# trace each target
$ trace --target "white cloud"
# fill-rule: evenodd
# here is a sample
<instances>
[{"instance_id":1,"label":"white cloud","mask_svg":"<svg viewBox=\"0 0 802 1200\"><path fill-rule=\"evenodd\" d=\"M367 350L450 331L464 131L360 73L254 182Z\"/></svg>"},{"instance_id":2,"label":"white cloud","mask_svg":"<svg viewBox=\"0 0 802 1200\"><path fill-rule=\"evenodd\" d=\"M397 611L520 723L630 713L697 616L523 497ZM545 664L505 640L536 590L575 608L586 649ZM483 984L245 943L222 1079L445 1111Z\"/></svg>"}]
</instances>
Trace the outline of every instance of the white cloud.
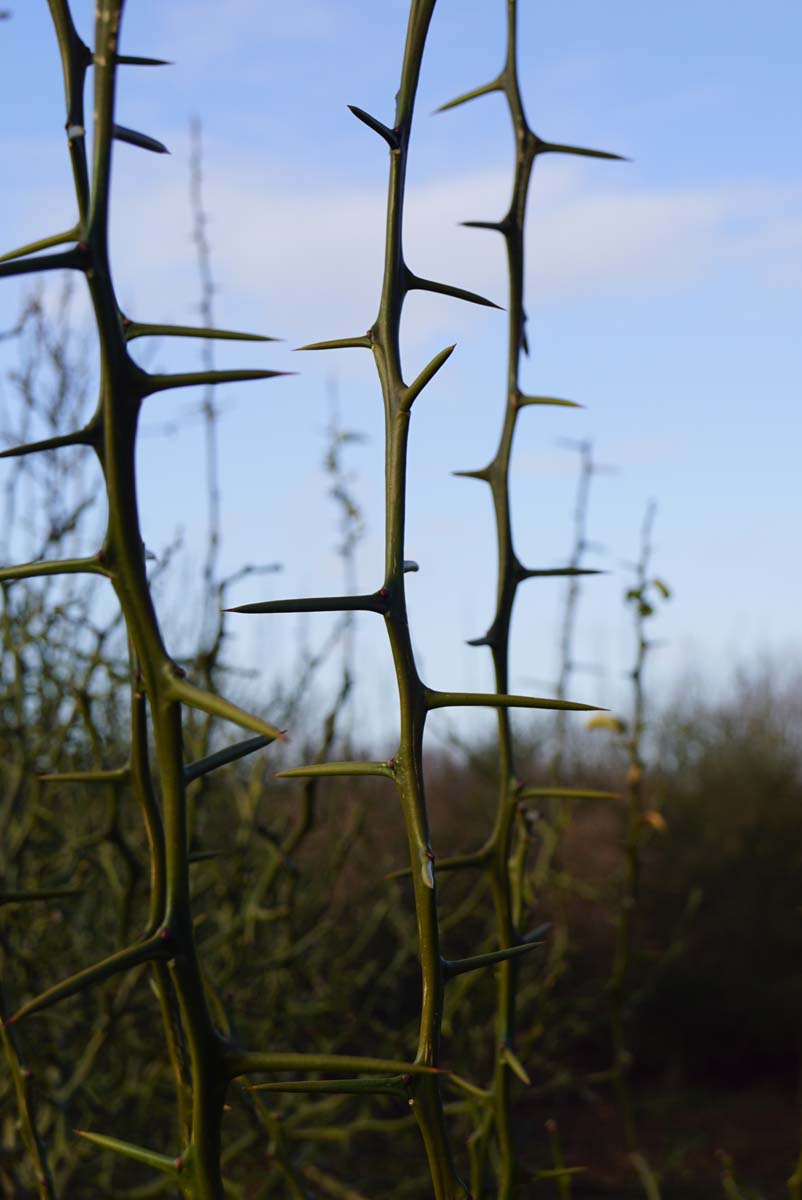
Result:
<instances>
[{"instance_id":1,"label":"white cloud","mask_svg":"<svg viewBox=\"0 0 802 1200\"><path fill-rule=\"evenodd\" d=\"M530 239L530 293L548 297L550 303L588 297L655 296L706 280L728 265L750 274L784 274L789 253L800 241L797 190L756 186L637 191L632 185L589 187L585 168L548 162L539 171L534 187ZM314 181L285 180L257 162L235 159L209 164L206 187L216 272L223 289L221 311L247 309L262 326L304 340L360 334L374 317L380 282L385 200L382 185L332 186ZM458 228L463 218L496 218L504 212L510 174L497 167L425 182L411 188L406 235L407 257L414 271L479 291L503 303L507 287L500 237ZM184 177L172 171L169 182L144 188L141 176L118 179L114 225L126 235L114 248L124 297L129 286L139 298L176 312L196 292ZM409 336L416 341L433 318L451 326L457 306L447 309L439 301L413 307ZM456 314L453 322L473 318Z\"/></svg>"}]
</instances>

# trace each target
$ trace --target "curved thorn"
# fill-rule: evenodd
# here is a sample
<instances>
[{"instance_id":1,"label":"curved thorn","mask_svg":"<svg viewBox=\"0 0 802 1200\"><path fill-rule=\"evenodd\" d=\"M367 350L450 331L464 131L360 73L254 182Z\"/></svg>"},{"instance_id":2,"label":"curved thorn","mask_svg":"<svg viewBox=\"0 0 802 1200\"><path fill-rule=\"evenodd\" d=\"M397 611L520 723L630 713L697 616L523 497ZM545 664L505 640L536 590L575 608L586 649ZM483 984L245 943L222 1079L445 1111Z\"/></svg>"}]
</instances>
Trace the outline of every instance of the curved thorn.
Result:
<instances>
[{"instance_id":1,"label":"curved thorn","mask_svg":"<svg viewBox=\"0 0 802 1200\"><path fill-rule=\"evenodd\" d=\"M184 780L187 784L220 768L238 760L270 744L272 740L262 734L239 742L207 756L184 767Z\"/></svg>"},{"instance_id":2,"label":"curved thorn","mask_svg":"<svg viewBox=\"0 0 802 1200\"><path fill-rule=\"evenodd\" d=\"M557 153L615 161L632 161L624 156L608 152L568 145L545 142L536 137L534 145L534 155L545 153Z\"/></svg>"},{"instance_id":3,"label":"curved thorn","mask_svg":"<svg viewBox=\"0 0 802 1200\"><path fill-rule=\"evenodd\" d=\"M471 90L445 103L433 111L436 114L450 110L472 100L497 91L503 91L505 87L505 80L502 74L491 82Z\"/></svg>"},{"instance_id":4,"label":"curved thorn","mask_svg":"<svg viewBox=\"0 0 802 1200\"><path fill-rule=\"evenodd\" d=\"M576 402L559 398L547 396L535 396L525 395L519 392L516 397L516 407L535 406L553 406L571 408L584 408L585 406Z\"/></svg>"},{"instance_id":5,"label":"curved thorn","mask_svg":"<svg viewBox=\"0 0 802 1200\"><path fill-rule=\"evenodd\" d=\"M400 146L400 137L396 130L390 128L361 108L348 104L348 108L356 118L382 137L392 150L398 150Z\"/></svg>"},{"instance_id":6,"label":"curved thorn","mask_svg":"<svg viewBox=\"0 0 802 1200\"><path fill-rule=\"evenodd\" d=\"M502 962L519 957L533 949L541 943L530 942L497 951L457 960L443 960L444 973L447 979Z\"/></svg>"},{"instance_id":7,"label":"curved thorn","mask_svg":"<svg viewBox=\"0 0 802 1200\"><path fill-rule=\"evenodd\" d=\"M420 277L407 270L405 277L405 284L408 291L417 290L426 291L436 294L440 294L482 306L489 307L502 311L501 306L477 293L451 285L441 283Z\"/></svg>"},{"instance_id":8,"label":"curved thorn","mask_svg":"<svg viewBox=\"0 0 802 1200\"><path fill-rule=\"evenodd\" d=\"M495 643L495 639L491 633L487 633L477 638L467 640L466 645L473 647L492 647Z\"/></svg>"},{"instance_id":9,"label":"curved thorn","mask_svg":"<svg viewBox=\"0 0 802 1200\"><path fill-rule=\"evenodd\" d=\"M418 562L414 560L409 560L405 559L402 564L404 573L417 573L420 569Z\"/></svg>"},{"instance_id":10,"label":"curved thorn","mask_svg":"<svg viewBox=\"0 0 802 1200\"><path fill-rule=\"evenodd\" d=\"M403 392L400 403L400 410L408 412L417 397L449 358L456 347L454 343L440 352L433 358L410 385Z\"/></svg>"},{"instance_id":11,"label":"curved thorn","mask_svg":"<svg viewBox=\"0 0 802 1200\"><path fill-rule=\"evenodd\" d=\"M515 707L562 711L607 711L596 706L561 700L500 693L469 693L447 692L427 688L425 690L426 709L431 710L447 707L470 707L474 706L493 707Z\"/></svg>"},{"instance_id":12,"label":"curved thorn","mask_svg":"<svg viewBox=\"0 0 802 1200\"><path fill-rule=\"evenodd\" d=\"M33 254L46 249L72 241L77 241L80 235L79 227L75 226L68 230L27 244L0 256L0 263L7 262L29 254Z\"/></svg>"},{"instance_id":13,"label":"curved thorn","mask_svg":"<svg viewBox=\"0 0 802 1200\"><path fill-rule=\"evenodd\" d=\"M263 342L274 342L282 340L263 335L201 327L163 324L148 324L124 319L123 323L126 342L145 336L168 336Z\"/></svg>"},{"instance_id":14,"label":"curved thorn","mask_svg":"<svg viewBox=\"0 0 802 1200\"><path fill-rule=\"evenodd\" d=\"M252 603L226 609L222 611L237 613L281 613L359 611L370 611L385 614L389 607L389 596L380 592L363 595L351 596L301 598Z\"/></svg>"},{"instance_id":15,"label":"curved thorn","mask_svg":"<svg viewBox=\"0 0 802 1200\"><path fill-rule=\"evenodd\" d=\"M169 943L156 934L145 941L117 952L64 980L43 992L24 1005L5 1021L6 1025L13 1024L116 974L157 958L169 958L171 953Z\"/></svg>"},{"instance_id":16,"label":"curved thorn","mask_svg":"<svg viewBox=\"0 0 802 1200\"><path fill-rule=\"evenodd\" d=\"M276 773L275 778L281 779L290 778L305 778L375 776L381 776L393 779L395 775L393 768L386 762L354 761L344 761L314 764L289 769Z\"/></svg>"},{"instance_id":17,"label":"curved thorn","mask_svg":"<svg viewBox=\"0 0 802 1200\"><path fill-rule=\"evenodd\" d=\"M113 127L113 137L118 140L155 153L169 154L168 148L161 142L150 136L124 126L116 124Z\"/></svg>"},{"instance_id":18,"label":"curved thorn","mask_svg":"<svg viewBox=\"0 0 802 1200\"><path fill-rule=\"evenodd\" d=\"M230 721L265 737L271 741L276 740L286 741L285 733L227 700L204 690L173 674L168 685L171 698L189 706L221 719Z\"/></svg>"},{"instance_id":19,"label":"curved thorn","mask_svg":"<svg viewBox=\"0 0 802 1200\"><path fill-rule=\"evenodd\" d=\"M360 336L348 338L328 340L304 345L296 348L297 351L310 351L353 348L361 348L372 349L373 344L372 339L368 333Z\"/></svg>"}]
</instances>

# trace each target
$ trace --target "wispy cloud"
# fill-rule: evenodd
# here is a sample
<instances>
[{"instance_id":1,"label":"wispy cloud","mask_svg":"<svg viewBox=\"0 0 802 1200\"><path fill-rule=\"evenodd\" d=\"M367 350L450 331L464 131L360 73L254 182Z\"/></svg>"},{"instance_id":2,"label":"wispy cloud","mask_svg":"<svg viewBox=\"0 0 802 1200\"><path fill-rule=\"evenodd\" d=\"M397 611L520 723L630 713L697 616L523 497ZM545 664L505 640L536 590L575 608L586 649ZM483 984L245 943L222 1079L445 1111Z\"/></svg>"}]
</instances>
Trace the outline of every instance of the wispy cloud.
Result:
<instances>
[{"instance_id":1,"label":"wispy cloud","mask_svg":"<svg viewBox=\"0 0 802 1200\"><path fill-rule=\"evenodd\" d=\"M529 246L530 275L535 293L548 296L550 304L591 297L651 297L713 280L724 267L799 283L786 261L802 240L798 189L763 186L638 191L633 185L592 187L582 167L547 163L536 178ZM378 294L385 200L381 185L322 187L314 180L284 179L246 158L209 162L206 188L215 260L226 302L272 328L280 311L282 328L291 338L335 337L361 332L374 314ZM419 183L411 191L406 236L407 257L414 270L482 292L503 303L505 294L504 266L499 237L458 228L464 218L494 218L503 214L509 183L508 171L499 167ZM115 248L119 275L125 287L160 308L181 306L195 292L185 182L172 173L168 182L151 187L120 185L114 225L126 233ZM414 341L431 322L452 323L444 308L418 309L407 332Z\"/></svg>"}]
</instances>

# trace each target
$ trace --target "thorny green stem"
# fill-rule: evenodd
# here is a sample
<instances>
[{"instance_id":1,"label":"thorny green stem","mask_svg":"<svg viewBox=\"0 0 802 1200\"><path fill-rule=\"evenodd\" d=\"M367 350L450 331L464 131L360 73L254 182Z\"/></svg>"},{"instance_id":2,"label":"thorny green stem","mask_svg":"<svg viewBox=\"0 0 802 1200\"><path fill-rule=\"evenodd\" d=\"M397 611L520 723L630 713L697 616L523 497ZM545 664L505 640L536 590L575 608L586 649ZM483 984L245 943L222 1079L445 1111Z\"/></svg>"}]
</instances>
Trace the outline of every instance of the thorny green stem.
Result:
<instances>
[{"instance_id":1,"label":"thorny green stem","mask_svg":"<svg viewBox=\"0 0 802 1200\"><path fill-rule=\"evenodd\" d=\"M520 583L538 573L525 569L514 550L510 512L509 468L518 413L528 403L565 404L548 397L524 397L520 387L520 352L529 352L524 304L525 216L533 166L538 154L548 152L588 153L579 149L542 142L528 125L522 98L517 65L517 0L506 0L507 34L505 63L498 78L442 107L447 108L499 90L506 98L515 140L515 166L510 206L500 222L472 221L466 225L498 231L504 238L509 277L507 380L504 418L496 454L487 467L467 474L490 485L496 525L498 560L496 611L487 633L473 644L489 646L492 656L498 693L509 692L509 640L514 603ZM514 748L508 708L500 707L497 714L498 726L499 781L496 822L487 847L489 854L486 868L491 883L500 948L514 946L521 937L517 925L522 906L523 861L529 836L519 812ZM498 1200L510 1200L519 1181L512 1127L510 1053L515 1037L518 964L512 960L501 965L497 974L496 1019L497 1044L492 1088L499 1167L497 1173ZM476 1134L472 1149L472 1188L477 1195L484 1194L488 1141L494 1129L485 1120Z\"/></svg>"},{"instance_id":2,"label":"thorny green stem","mask_svg":"<svg viewBox=\"0 0 802 1200\"><path fill-rule=\"evenodd\" d=\"M19 1012L32 1011L135 963L152 960L168 1038L168 1050L176 1069L180 1108L185 1079L174 1034L175 1006L180 1013L190 1069L191 1111L188 1146L182 1158L183 1186L198 1200L222 1200L223 1186L220 1170L220 1136L224 1097L229 1079L223 1056L223 1044L210 1016L195 945L190 900L181 701L238 720L271 739L279 732L184 682L164 646L149 588L138 514L135 475L135 443L141 403L150 392L182 382L184 377L148 377L128 355L124 321L114 292L108 249L108 215L113 139L120 134L114 118L117 56L124 0L99 0L96 7L94 56L77 36L67 0L49 0L60 49L65 82L68 139L79 213L78 244L67 264L84 271L93 305L101 348L100 407L80 440L94 447L103 470L108 498L107 528L102 550L95 560L71 560L3 572L6 579L50 572L92 571L110 578L122 609L137 669L132 710L131 782L142 812L150 846L151 868L150 916L144 942L54 988ZM87 66L95 61L93 161L90 174L87 164L83 93ZM161 814L152 792L145 731L145 696L152 715L161 795ZM211 383L224 373L206 371L192 381ZM127 133L124 139L145 146L148 140ZM268 376L269 372L246 372L239 377ZM23 273L31 263L24 259L16 266ZM171 964L169 978L162 965L167 959Z\"/></svg>"},{"instance_id":3,"label":"thorny green stem","mask_svg":"<svg viewBox=\"0 0 802 1200\"><path fill-rule=\"evenodd\" d=\"M642 738L645 726L644 690L644 670L648 652L645 622L653 612L646 596L652 583L649 576L655 506L651 503L647 508L641 532L641 544L635 587L628 592L627 599L634 603L636 648L634 664L631 673L633 698L630 734L628 739L629 765L627 775L627 824L624 844L625 868L616 925L616 935L613 963L608 985L611 1030L614 1058L612 1075L630 1157L649 1200L659 1199L659 1185L639 1147L634 1103L629 1080L632 1060L626 1033L626 995L631 963L632 928L639 892L640 848L644 827Z\"/></svg>"}]
</instances>

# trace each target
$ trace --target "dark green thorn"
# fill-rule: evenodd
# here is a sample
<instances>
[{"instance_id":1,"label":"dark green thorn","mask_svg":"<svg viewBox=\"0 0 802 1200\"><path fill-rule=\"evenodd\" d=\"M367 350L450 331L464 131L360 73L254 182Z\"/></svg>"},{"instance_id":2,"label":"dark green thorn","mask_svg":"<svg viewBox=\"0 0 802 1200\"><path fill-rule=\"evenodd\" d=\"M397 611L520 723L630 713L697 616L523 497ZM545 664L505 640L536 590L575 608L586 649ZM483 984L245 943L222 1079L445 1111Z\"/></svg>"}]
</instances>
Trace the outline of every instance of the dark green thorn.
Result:
<instances>
[{"instance_id":1,"label":"dark green thorn","mask_svg":"<svg viewBox=\"0 0 802 1200\"><path fill-rule=\"evenodd\" d=\"M274 613L365 611L370 611L385 614L389 608L389 597L384 588L378 592L364 595L286 599L247 604L222 610L226 612L254 614Z\"/></svg>"},{"instance_id":2,"label":"dark green thorn","mask_svg":"<svg viewBox=\"0 0 802 1200\"><path fill-rule=\"evenodd\" d=\"M169 150L163 143L150 136L123 126L116 124L113 127L113 136L118 140L155 153L168 154Z\"/></svg>"},{"instance_id":3,"label":"dark green thorn","mask_svg":"<svg viewBox=\"0 0 802 1200\"><path fill-rule=\"evenodd\" d=\"M127 55L115 55L115 62L119 65L150 66L162 66L175 65L171 61L148 57Z\"/></svg>"},{"instance_id":4,"label":"dark green thorn","mask_svg":"<svg viewBox=\"0 0 802 1200\"><path fill-rule=\"evenodd\" d=\"M75 226L70 229L27 244L0 256L0 263L9 261L72 241L77 241L80 235L79 227Z\"/></svg>"},{"instance_id":5,"label":"dark green thorn","mask_svg":"<svg viewBox=\"0 0 802 1200\"><path fill-rule=\"evenodd\" d=\"M536 947L540 943L530 942L497 951L457 960L443 960L444 975L449 979L479 969L522 956Z\"/></svg>"},{"instance_id":6,"label":"dark green thorn","mask_svg":"<svg viewBox=\"0 0 802 1200\"><path fill-rule=\"evenodd\" d=\"M270 739L262 734L245 740L220 750L184 767L184 782L188 784L201 777L206 775L219 768L239 760L272 743Z\"/></svg>"},{"instance_id":7,"label":"dark green thorn","mask_svg":"<svg viewBox=\"0 0 802 1200\"><path fill-rule=\"evenodd\" d=\"M624 156L608 152L568 145L546 142L535 136L534 141L534 155L545 153L556 153L614 161L632 161Z\"/></svg>"},{"instance_id":8,"label":"dark green thorn","mask_svg":"<svg viewBox=\"0 0 802 1200\"><path fill-rule=\"evenodd\" d=\"M24 1005L4 1022L7 1026L15 1023L121 972L157 958L168 959L171 954L169 940L156 933L145 941L117 952L64 980L43 992Z\"/></svg>"},{"instance_id":9,"label":"dark green thorn","mask_svg":"<svg viewBox=\"0 0 802 1200\"><path fill-rule=\"evenodd\" d=\"M87 270L89 263L86 248L80 245L67 251L55 254L45 255L36 255L24 258L16 258L9 261L0 262L0 278L63 269Z\"/></svg>"},{"instance_id":10,"label":"dark green thorn","mask_svg":"<svg viewBox=\"0 0 802 1200\"><path fill-rule=\"evenodd\" d=\"M400 149L400 138L397 131L388 127L376 118L359 107L352 105L348 105L348 107L355 117L383 138L392 151Z\"/></svg>"},{"instance_id":11,"label":"dark green thorn","mask_svg":"<svg viewBox=\"0 0 802 1200\"><path fill-rule=\"evenodd\" d=\"M533 578L554 577L572 577L597 575L607 573L600 569L570 567L539 569L520 567L517 577L521 581Z\"/></svg>"},{"instance_id":12,"label":"dark green thorn","mask_svg":"<svg viewBox=\"0 0 802 1200\"><path fill-rule=\"evenodd\" d=\"M461 226L467 228L487 230L498 232L506 237L510 232L511 226L508 218L504 218L502 221L496 222L490 221L472 220L461 222Z\"/></svg>"},{"instance_id":13,"label":"dark green thorn","mask_svg":"<svg viewBox=\"0 0 802 1200\"><path fill-rule=\"evenodd\" d=\"M419 277L411 272L406 271L404 280L407 291L420 290L443 295L479 305L501 310L501 306L476 293L447 284L440 283Z\"/></svg>"}]
</instances>

